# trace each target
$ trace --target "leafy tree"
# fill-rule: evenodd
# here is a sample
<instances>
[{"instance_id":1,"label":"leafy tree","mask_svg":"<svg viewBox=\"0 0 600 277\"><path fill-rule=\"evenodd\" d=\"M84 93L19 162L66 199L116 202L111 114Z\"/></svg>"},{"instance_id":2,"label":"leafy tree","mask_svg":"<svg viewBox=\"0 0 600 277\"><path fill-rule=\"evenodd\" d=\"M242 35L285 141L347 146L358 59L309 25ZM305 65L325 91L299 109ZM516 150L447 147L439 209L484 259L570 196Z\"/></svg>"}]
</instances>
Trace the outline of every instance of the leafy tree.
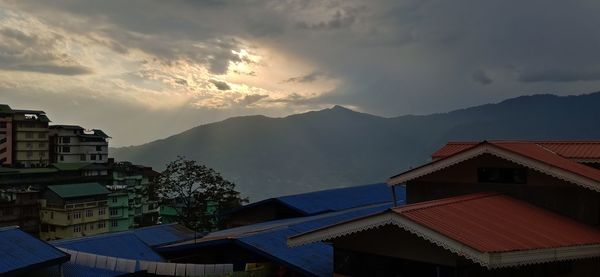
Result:
<instances>
[{"instance_id":1,"label":"leafy tree","mask_svg":"<svg viewBox=\"0 0 600 277\"><path fill-rule=\"evenodd\" d=\"M156 187L159 198L162 205L170 206L176 213L176 220L187 227L196 230L210 231L219 228L221 225L217 215L222 211L240 206L244 203L248 202L247 198L241 198L240 193L235 190L235 184L224 179L219 173L212 169L200 164L193 160L187 160L183 157L179 156L177 159L167 164L166 169L156 178Z\"/></svg>"}]
</instances>

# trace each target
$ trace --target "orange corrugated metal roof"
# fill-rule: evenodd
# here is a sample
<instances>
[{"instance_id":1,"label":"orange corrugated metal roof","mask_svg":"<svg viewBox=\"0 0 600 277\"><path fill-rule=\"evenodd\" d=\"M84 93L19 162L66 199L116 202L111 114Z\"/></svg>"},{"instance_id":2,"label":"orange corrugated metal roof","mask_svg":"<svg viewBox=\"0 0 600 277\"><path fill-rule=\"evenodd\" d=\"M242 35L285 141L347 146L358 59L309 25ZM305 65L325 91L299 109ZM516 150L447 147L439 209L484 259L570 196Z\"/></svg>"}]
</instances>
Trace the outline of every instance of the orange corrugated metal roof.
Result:
<instances>
[{"instance_id":1,"label":"orange corrugated metal roof","mask_svg":"<svg viewBox=\"0 0 600 277\"><path fill-rule=\"evenodd\" d=\"M423 202L392 209L392 211L418 224L435 231L448 238L452 239L481 252L502 252L587 245L600 244L600 230L505 195L492 193L479 193L431 201Z\"/></svg>"},{"instance_id":2,"label":"orange corrugated metal roof","mask_svg":"<svg viewBox=\"0 0 600 277\"><path fill-rule=\"evenodd\" d=\"M504 141L502 142L496 141L498 142L488 142L491 144L504 149L542 162L555 167L589 178L596 181L600 181L600 170L581 164L569 159L565 158L550 151L536 143L530 142L508 142Z\"/></svg>"},{"instance_id":3,"label":"orange corrugated metal roof","mask_svg":"<svg viewBox=\"0 0 600 277\"><path fill-rule=\"evenodd\" d=\"M528 142L537 144L565 158L581 160L592 159L600 159L600 141L512 141L515 142ZM478 144L480 142L474 142L471 141L467 142L450 142L432 154L432 158L437 159L446 157L454 154ZM511 142L509 141L489 141L492 142Z\"/></svg>"}]
</instances>

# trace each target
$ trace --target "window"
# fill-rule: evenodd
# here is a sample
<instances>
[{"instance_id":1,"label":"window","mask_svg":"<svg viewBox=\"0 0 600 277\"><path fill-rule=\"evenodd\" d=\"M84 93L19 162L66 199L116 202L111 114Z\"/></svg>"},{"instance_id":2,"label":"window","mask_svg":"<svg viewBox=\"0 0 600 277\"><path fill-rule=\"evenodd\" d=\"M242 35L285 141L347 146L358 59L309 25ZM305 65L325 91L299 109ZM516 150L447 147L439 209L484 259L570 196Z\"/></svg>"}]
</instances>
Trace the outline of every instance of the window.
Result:
<instances>
[{"instance_id":1,"label":"window","mask_svg":"<svg viewBox=\"0 0 600 277\"><path fill-rule=\"evenodd\" d=\"M25 137L29 139L33 138L33 133L29 132L27 132L25 136L27 136Z\"/></svg>"},{"instance_id":2,"label":"window","mask_svg":"<svg viewBox=\"0 0 600 277\"><path fill-rule=\"evenodd\" d=\"M86 217L92 217L93 215L93 210L89 209L87 210L86 211Z\"/></svg>"},{"instance_id":3,"label":"window","mask_svg":"<svg viewBox=\"0 0 600 277\"><path fill-rule=\"evenodd\" d=\"M527 170L523 168L478 168L478 181L481 183L495 183L518 184L523 184L527 182Z\"/></svg>"},{"instance_id":4,"label":"window","mask_svg":"<svg viewBox=\"0 0 600 277\"><path fill-rule=\"evenodd\" d=\"M50 219L53 219L54 217L54 215L52 211L50 213Z\"/></svg>"},{"instance_id":5,"label":"window","mask_svg":"<svg viewBox=\"0 0 600 277\"><path fill-rule=\"evenodd\" d=\"M51 232L55 232L56 230L55 226L54 225L50 225L49 228L49 229Z\"/></svg>"},{"instance_id":6,"label":"window","mask_svg":"<svg viewBox=\"0 0 600 277\"><path fill-rule=\"evenodd\" d=\"M118 202L118 198L114 196L112 198L112 202L114 203Z\"/></svg>"},{"instance_id":7,"label":"window","mask_svg":"<svg viewBox=\"0 0 600 277\"><path fill-rule=\"evenodd\" d=\"M46 144L42 142L40 142L38 146L40 147L38 148L45 148L46 146Z\"/></svg>"},{"instance_id":8,"label":"window","mask_svg":"<svg viewBox=\"0 0 600 277\"><path fill-rule=\"evenodd\" d=\"M7 128L7 126L6 122L0 122L0 128Z\"/></svg>"},{"instance_id":9,"label":"window","mask_svg":"<svg viewBox=\"0 0 600 277\"><path fill-rule=\"evenodd\" d=\"M62 137L62 143L70 143L70 137Z\"/></svg>"},{"instance_id":10,"label":"window","mask_svg":"<svg viewBox=\"0 0 600 277\"><path fill-rule=\"evenodd\" d=\"M31 149L33 144L31 142L27 142L26 145L27 148Z\"/></svg>"},{"instance_id":11,"label":"window","mask_svg":"<svg viewBox=\"0 0 600 277\"><path fill-rule=\"evenodd\" d=\"M80 211L75 212L73 214L73 218L76 219L80 219L82 215Z\"/></svg>"},{"instance_id":12,"label":"window","mask_svg":"<svg viewBox=\"0 0 600 277\"><path fill-rule=\"evenodd\" d=\"M110 214L111 216L115 216L118 215L118 209L116 208L110 208Z\"/></svg>"},{"instance_id":13,"label":"window","mask_svg":"<svg viewBox=\"0 0 600 277\"><path fill-rule=\"evenodd\" d=\"M100 152L101 150L102 152L102 146L96 146L96 151Z\"/></svg>"},{"instance_id":14,"label":"window","mask_svg":"<svg viewBox=\"0 0 600 277\"><path fill-rule=\"evenodd\" d=\"M86 155L84 154L80 154L80 160L82 161L86 161Z\"/></svg>"},{"instance_id":15,"label":"window","mask_svg":"<svg viewBox=\"0 0 600 277\"><path fill-rule=\"evenodd\" d=\"M96 155L95 154L91 154L90 157L91 160L96 160Z\"/></svg>"},{"instance_id":16,"label":"window","mask_svg":"<svg viewBox=\"0 0 600 277\"><path fill-rule=\"evenodd\" d=\"M38 133L38 138L41 139L45 139L46 137L46 133Z\"/></svg>"},{"instance_id":17,"label":"window","mask_svg":"<svg viewBox=\"0 0 600 277\"><path fill-rule=\"evenodd\" d=\"M98 215L105 215L105 208L99 208L98 213Z\"/></svg>"},{"instance_id":18,"label":"window","mask_svg":"<svg viewBox=\"0 0 600 277\"><path fill-rule=\"evenodd\" d=\"M27 152L27 156L28 158L32 158L33 156L33 152Z\"/></svg>"},{"instance_id":19,"label":"window","mask_svg":"<svg viewBox=\"0 0 600 277\"><path fill-rule=\"evenodd\" d=\"M73 232L77 233L80 232L81 232L81 226L79 225L75 225L77 226L73 226Z\"/></svg>"},{"instance_id":20,"label":"window","mask_svg":"<svg viewBox=\"0 0 600 277\"><path fill-rule=\"evenodd\" d=\"M98 223L98 229L102 229L106 227L105 222L106 221L101 221L99 222Z\"/></svg>"},{"instance_id":21,"label":"window","mask_svg":"<svg viewBox=\"0 0 600 277\"><path fill-rule=\"evenodd\" d=\"M118 220L111 220L111 227L118 227Z\"/></svg>"},{"instance_id":22,"label":"window","mask_svg":"<svg viewBox=\"0 0 600 277\"><path fill-rule=\"evenodd\" d=\"M93 230L94 228L94 224L92 223L93 224L89 224L89 230Z\"/></svg>"},{"instance_id":23,"label":"window","mask_svg":"<svg viewBox=\"0 0 600 277\"><path fill-rule=\"evenodd\" d=\"M61 152L70 153L70 147L68 146L63 146L62 149L63 151Z\"/></svg>"},{"instance_id":24,"label":"window","mask_svg":"<svg viewBox=\"0 0 600 277\"><path fill-rule=\"evenodd\" d=\"M60 160L60 161L64 161L64 156L62 155L59 156Z\"/></svg>"},{"instance_id":25,"label":"window","mask_svg":"<svg viewBox=\"0 0 600 277\"><path fill-rule=\"evenodd\" d=\"M72 218L72 214L70 213L68 213L67 216L67 220L70 220Z\"/></svg>"}]
</instances>

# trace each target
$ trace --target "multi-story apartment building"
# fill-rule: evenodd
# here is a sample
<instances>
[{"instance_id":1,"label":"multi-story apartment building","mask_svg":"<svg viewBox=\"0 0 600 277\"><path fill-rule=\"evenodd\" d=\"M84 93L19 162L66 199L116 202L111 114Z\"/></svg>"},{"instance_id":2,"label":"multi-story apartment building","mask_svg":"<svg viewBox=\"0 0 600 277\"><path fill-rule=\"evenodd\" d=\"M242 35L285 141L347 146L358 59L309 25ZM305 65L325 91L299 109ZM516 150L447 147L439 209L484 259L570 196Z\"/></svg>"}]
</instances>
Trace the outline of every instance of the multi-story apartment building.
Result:
<instances>
[{"instance_id":1,"label":"multi-story apartment building","mask_svg":"<svg viewBox=\"0 0 600 277\"><path fill-rule=\"evenodd\" d=\"M13 111L9 106L4 104L0 104L0 166L5 165L12 165L12 146L13 142L12 137L13 137L12 122L12 117Z\"/></svg>"},{"instance_id":2,"label":"multi-story apartment building","mask_svg":"<svg viewBox=\"0 0 600 277\"><path fill-rule=\"evenodd\" d=\"M46 167L49 163L48 127L49 119L43 111L25 110L12 110L13 148L13 166L18 167Z\"/></svg>"},{"instance_id":3,"label":"multi-story apartment building","mask_svg":"<svg viewBox=\"0 0 600 277\"><path fill-rule=\"evenodd\" d=\"M49 127L50 131L51 154L51 161L55 163L69 163L80 162L103 163L107 163L108 159L108 140L110 137L100 130L95 129L88 131L79 126L71 125L53 125Z\"/></svg>"},{"instance_id":4,"label":"multi-story apartment building","mask_svg":"<svg viewBox=\"0 0 600 277\"><path fill-rule=\"evenodd\" d=\"M103 186L97 183L81 183L79 184L58 185L48 186L43 195L40 217L42 222L40 230L40 238L46 240L70 238L93 235L109 232L108 221L109 216L108 211L107 197L110 192Z\"/></svg>"},{"instance_id":5,"label":"multi-story apartment building","mask_svg":"<svg viewBox=\"0 0 600 277\"><path fill-rule=\"evenodd\" d=\"M37 235L39 231L40 221L40 208L39 191L28 189L2 189L0 192L0 227L13 226L19 226L22 230L34 235Z\"/></svg>"},{"instance_id":6,"label":"multi-story apartment building","mask_svg":"<svg viewBox=\"0 0 600 277\"><path fill-rule=\"evenodd\" d=\"M106 187L112 192L109 196L109 204L111 216L111 220L110 225L119 230L123 229L126 223L129 229L156 224L158 222L159 210L158 205L153 196L152 185L152 180L158 173L147 167L136 165L126 162L112 164L111 169L113 181L112 184ZM127 210L124 205L125 195L127 198Z\"/></svg>"}]
</instances>

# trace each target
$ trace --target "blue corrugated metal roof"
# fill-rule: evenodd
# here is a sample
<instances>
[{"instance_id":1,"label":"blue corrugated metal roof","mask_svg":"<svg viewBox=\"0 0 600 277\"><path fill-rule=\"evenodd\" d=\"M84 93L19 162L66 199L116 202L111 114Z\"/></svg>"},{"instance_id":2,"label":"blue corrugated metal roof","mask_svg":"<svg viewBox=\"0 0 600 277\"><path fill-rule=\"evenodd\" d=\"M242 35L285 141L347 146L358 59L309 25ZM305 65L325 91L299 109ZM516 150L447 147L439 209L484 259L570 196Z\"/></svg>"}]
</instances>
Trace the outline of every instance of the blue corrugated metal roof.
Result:
<instances>
[{"instance_id":1,"label":"blue corrugated metal roof","mask_svg":"<svg viewBox=\"0 0 600 277\"><path fill-rule=\"evenodd\" d=\"M134 229L133 232L138 238L148 245L152 247L184 241L195 238L195 232L181 225L177 224L162 224L164 225L159 225L140 228L138 229Z\"/></svg>"},{"instance_id":2,"label":"blue corrugated metal roof","mask_svg":"<svg viewBox=\"0 0 600 277\"><path fill-rule=\"evenodd\" d=\"M49 242L55 246L67 249L100 255L140 260L157 261L163 261L162 257L154 251L145 243L141 240L132 232L119 232L79 238L60 240Z\"/></svg>"},{"instance_id":3,"label":"blue corrugated metal roof","mask_svg":"<svg viewBox=\"0 0 600 277\"><path fill-rule=\"evenodd\" d=\"M201 247L220 241L228 241L236 243L256 253L308 275L319 276L331 276L333 272L333 250L331 246L320 242L293 248L287 247L287 238L291 236L322 227L383 211L391 207L392 203L388 202L334 212L298 218L286 219L260 223L211 233L199 240L176 244L159 248L158 251L177 251L183 249ZM403 204L404 200L397 202Z\"/></svg>"},{"instance_id":4,"label":"blue corrugated metal roof","mask_svg":"<svg viewBox=\"0 0 600 277\"><path fill-rule=\"evenodd\" d=\"M281 204L304 215L311 215L334 211L339 211L356 207L392 201L392 188L384 183L373 184L333 189L312 192L271 198L246 205L229 213L236 213L241 212L247 209L274 202ZM401 186L395 186L397 202L401 202L405 200L405 189Z\"/></svg>"},{"instance_id":5,"label":"blue corrugated metal roof","mask_svg":"<svg viewBox=\"0 0 600 277\"><path fill-rule=\"evenodd\" d=\"M33 269L38 267L49 266L62 263L68 260L69 256L65 253L59 250L53 246L30 235L15 227L8 227L4 228L0 228L0 274L14 272L21 270Z\"/></svg>"},{"instance_id":6,"label":"blue corrugated metal roof","mask_svg":"<svg viewBox=\"0 0 600 277\"><path fill-rule=\"evenodd\" d=\"M365 185L325 190L301 194L278 197L275 199L295 209L303 212L307 215L316 214L325 212L336 211L373 204L388 202L392 201L391 187L384 183L376 183L378 184ZM404 190L401 186L397 186L397 199L401 200L405 200Z\"/></svg>"}]
</instances>

